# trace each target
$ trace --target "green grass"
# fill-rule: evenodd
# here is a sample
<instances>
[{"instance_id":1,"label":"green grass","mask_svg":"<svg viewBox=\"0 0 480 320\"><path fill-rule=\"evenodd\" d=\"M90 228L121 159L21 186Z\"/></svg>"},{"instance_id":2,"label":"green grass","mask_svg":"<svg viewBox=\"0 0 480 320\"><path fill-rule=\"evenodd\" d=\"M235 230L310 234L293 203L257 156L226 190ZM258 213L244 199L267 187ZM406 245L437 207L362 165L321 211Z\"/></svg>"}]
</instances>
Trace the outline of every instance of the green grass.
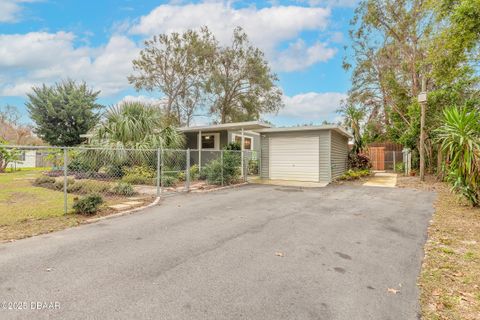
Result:
<instances>
[{"instance_id":1,"label":"green grass","mask_svg":"<svg viewBox=\"0 0 480 320\"><path fill-rule=\"evenodd\" d=\"M66 223L69 224L75 224L74 218L70 215L64 215L64 197L63 192L33 186L32 181L42 174L39 170L28 171L24 170L11 173L4 173L0 174L0 232L0 240L22 237L24 230L28 235L30 227L25 227L35 221L42 221L38 225L44 224L52 218L56 218L55 225ZM73 202L73 195L68 195L69 211ZM36 225L31 232L35 233L37 229Z\"/></svg>"}]
</instances>

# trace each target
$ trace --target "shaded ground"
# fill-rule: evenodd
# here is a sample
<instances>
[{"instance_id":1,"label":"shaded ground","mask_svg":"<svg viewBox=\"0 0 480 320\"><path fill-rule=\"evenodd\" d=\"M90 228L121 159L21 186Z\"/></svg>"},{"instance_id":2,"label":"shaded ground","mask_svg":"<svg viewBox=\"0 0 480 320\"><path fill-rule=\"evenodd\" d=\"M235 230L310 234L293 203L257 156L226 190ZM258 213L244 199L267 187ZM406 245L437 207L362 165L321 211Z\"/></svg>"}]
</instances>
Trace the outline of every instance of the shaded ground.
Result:
<instances>
[{"instance_id":1,"label":"shaded ground","mask_svg":"<svg viewBox=\"0 0 480 320\"><path fill-rule=\"evenodd\" d=\"M404 189L360 187L341 185L318 189L252 185L245 187L202 194L190 194L164 199L161 205L138 214L117 218L37 237L0 245L0 293L4 301L58 301L60 308L52 311L0 310L0 318L37 319L50 318L73 319L86 318L109 319L388 319L416 319L419 311L416 281L420 268L427 225L432 213L433 193Z\"/></svg>"},{"instance_id":2,"label":"shaded ground","mask_svg":"<svg viewBox=\"0 0 480 320\"><path fill-rule=\"evenodd\" d=\"M468 206L457 196L451 193L445 183L437 182L433 176L427 176L426 182L421 182L418 177L399 177L398 183L399 187L414 188L421 190L434 190L439 194L434 206L436 210L428 232L429 239L425 247L426 254L419 283L421 287L421 301L423 318L427 320L446 319L480 319L480 209Z\"/></svg>"}]
</instances>

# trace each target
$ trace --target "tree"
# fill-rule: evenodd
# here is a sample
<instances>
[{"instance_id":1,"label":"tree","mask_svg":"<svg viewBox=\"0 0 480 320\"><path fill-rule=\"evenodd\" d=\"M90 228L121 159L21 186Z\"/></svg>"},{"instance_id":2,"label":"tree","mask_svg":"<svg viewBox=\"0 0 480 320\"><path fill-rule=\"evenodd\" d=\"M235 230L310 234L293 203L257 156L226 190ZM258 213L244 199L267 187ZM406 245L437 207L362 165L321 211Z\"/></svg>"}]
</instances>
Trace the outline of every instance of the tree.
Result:
<instances>
[{"instance_id":1,"label":"tree","mask_svg":"<svg viewBox=\"0 0 480 320\"><path fill-rule=\"evenodd\" d=\"M101 123L93 132L92 144L98 146L102 146L110 148L137 149L171 148L174 149L182 148L184 143L184 136L172 127L165 124L162 114L160 109L154 106L147 105L137 102L127 102L116 106L112 107L107 113L104 119Z\"/></svg>"},{"instance_id":2,"label":"tree","mask_svg":"<svg viewBox=\"0 0 480 320\"><path fill-rule=\"evenodd\" d=\"M232 122L240 120L258 120L262 113L275 113L283 106L281 90L274 84L278 79L276 75L272 73L262 51L252 46L249 42L246 34L239 27L234 30L232 43L230 46L217 48L214 59L210 65L210 77L207 82L206 91L211 95L212 101L210 113L218 118L220 123Z\"/></svg>"},{"instance_id":3,"label":"tree","mask_svg":"<svg viewBox=\"0 0 480 320\"><path fill-rule=\"evenodd\" d=\"M6 143L10 144L19 145L37 145L42 144L41 140L33 134L31 126L20 123L21 116L16 106L7 105L0 108L0 139L3 139Z\"/></svg>"},{"instance_id":4,"label":"tree","mask_svg":"<svg viewBox=\"0 0 480 320\"><path fill-rule=\"evenodd\" d=\"M7 148L4 146L6 143L6 141L0 138L0 173L1 173L5 172L6 168L7 168L8 164L18 159L20 152L16 149Z\"/></svg>"},{"instance_id":5,"label":"tree","mask_svg":"<svg viewBox=\"0 0 480 320\"><path fill-rule=\"evenodd\" d=\"M354 144L352 150L353 153L357 154L361 152L364 146L361 131L361 122L365 116L365 112L363 110L352 105L346 105L341 108L338 112L343 115L344 119L344 123L346 127L351 129L354 137Z\"/></svg>"},{"instance_id":6,"label":"tree","mask_svg":"<svg viewBox=\"0 0 480 320\"><path fill-rule=\"evenodd\" d=\"M189 124L194 113L202 104L204 97L203 91L207 72L207 66L210 61L217 45L209 30L205 27L198 32L192 30L188 30L182 34L176 33L158 35L145 42L145 47L140 53L140 58L133 60L133 68L136 73L128 77L129 82L133 84L136 89L145 89L149 91L159 90L167 97L165 108L168 117L174 117L178 124Z\"/></svg>"},{"instance_id":7,"label":"tree","mask_svg":"<svg viewBox=\"0 0 480 320\"><path fill-rule=\"evenodd\" d=\"M99 119L99 115L97 111L104 107L95 102L100 92L89 89L85 83L77 84L75 81L67 80L49 87L44 84L40 87L33 87L33 93L27 94L28 100L26 104L28 110L31 118L35 123L34 132L47 143L56 146L76 146L85 140L79 136L85 134L96 125Z\"/></svg>"}]
</instances>

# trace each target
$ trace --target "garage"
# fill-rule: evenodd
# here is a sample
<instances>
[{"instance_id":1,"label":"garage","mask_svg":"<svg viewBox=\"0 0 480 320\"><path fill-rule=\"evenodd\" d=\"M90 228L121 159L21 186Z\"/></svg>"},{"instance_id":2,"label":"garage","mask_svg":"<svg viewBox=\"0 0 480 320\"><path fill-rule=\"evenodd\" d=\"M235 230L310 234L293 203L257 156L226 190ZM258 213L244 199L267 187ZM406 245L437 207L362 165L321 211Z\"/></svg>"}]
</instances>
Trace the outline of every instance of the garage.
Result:
<instances>
[{"instance_id":1,"label":"garage","mask_svg":"<svg viewBox=\"0 0 480 320\"><path fill-rule=\"evenodd\" d=\"M269 166L271 171L270 175L270 179L307 181L319 181L319 137L313 136L306 136L304 137L271 137L269 143Z\"/></svg>"},{"instance_id":2,"label":"garage","mask_svg":"<svg viewBox=\"0 0 480 320\"><path fill-rule=\"evenodd\" d=\"M340 176L347 170L348 152L348 141L352 138L351 134L341 127L334 125L323 125L321 126L312 126L281 128L268 128L257 130L261 136L260 175L262 179L300 181L311 182L328 183Z\"/></svg>"}]
</instances>

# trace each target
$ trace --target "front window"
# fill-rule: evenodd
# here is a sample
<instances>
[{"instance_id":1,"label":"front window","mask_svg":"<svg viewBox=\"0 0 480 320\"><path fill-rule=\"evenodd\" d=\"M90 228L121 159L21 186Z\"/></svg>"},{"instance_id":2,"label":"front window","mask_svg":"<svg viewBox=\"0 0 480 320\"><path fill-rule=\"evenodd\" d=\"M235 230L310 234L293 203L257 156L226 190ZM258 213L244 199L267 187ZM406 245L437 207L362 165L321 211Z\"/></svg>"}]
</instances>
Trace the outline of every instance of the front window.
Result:
<instances>
[{"instance_id":1,"label":"front window","mask_svg":"<svg viewBox=\"0 0 480 320\"><path fill-rule=\"evenodd\" d=\"M213 134L204 134L206 135L202 135L202 149L214 149L215 147L215 135Z\"/></svg>"},{"instance_id":2,"label":"front window","mask_svg":"<svg viewBox=\"0 0 480 320\"><path fill-rule=\"evenodd\" d=\"M244 150L251 150L252 148L252 138L248 137L244 137ZM241 140L242 140L241 136L235 136L235 142L241 145Z\"/></svg>"}]
</instances>

